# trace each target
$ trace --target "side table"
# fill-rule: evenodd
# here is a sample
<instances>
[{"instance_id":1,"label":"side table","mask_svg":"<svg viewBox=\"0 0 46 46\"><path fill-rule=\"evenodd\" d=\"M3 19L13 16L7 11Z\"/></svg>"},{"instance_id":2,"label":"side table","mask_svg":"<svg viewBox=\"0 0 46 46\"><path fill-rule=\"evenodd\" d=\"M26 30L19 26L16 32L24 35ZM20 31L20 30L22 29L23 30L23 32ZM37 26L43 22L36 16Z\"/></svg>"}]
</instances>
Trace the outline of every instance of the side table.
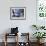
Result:
<instances>
[{"instance_id":1,"label":"side table","mask_svg":"<svg viewBox=\"0 0 46 46\"><path fill-rule=\"evenodd\" d=\"M7 46L8 45L7 38L11 38L9 37L11 36L16 36L16 40L15 38L16 41L16 45L14 46L18 46L18 33L13 34L7 33L5 35L5 46ZM8 37L6 36L10 36Z\"/></svg>"}]
</instances>

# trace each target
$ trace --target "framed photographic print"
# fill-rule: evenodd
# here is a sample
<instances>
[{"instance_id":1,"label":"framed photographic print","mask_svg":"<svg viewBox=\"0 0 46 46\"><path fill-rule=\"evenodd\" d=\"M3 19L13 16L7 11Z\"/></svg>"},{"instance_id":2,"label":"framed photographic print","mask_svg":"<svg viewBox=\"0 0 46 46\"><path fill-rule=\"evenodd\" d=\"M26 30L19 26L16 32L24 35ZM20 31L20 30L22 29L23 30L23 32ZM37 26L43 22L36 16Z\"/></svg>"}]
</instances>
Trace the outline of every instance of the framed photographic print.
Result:
<instances>
[{"instance_id":1,"label":"framed photographic print","mask_svg":"<svg viewBox=\"0 0 46 46\"><path fill-rule=\"evenodd\" d=\"M37 14L39 18L46 18L46 0L37 0Z\"/></svg>"},{"instance_id":2,"label":"framed photographic print","mask_svg":"<svg viewBox=\"0 0 46 46\"><path fill-rule=\"evenodd\" d=\"M37 25L45 25L46 19L46 0L37 0L36 3L37 3L36 6L37 11L36 14L37 12L36 17L36 21Z\"/></svg>"},{"instance_id":3,"label":"framed photographic print","mask_svg":"<svg viewBox=\"0 0 46 46\"><path fill-rule=\"evenodd\" d=\"M11 7L10 10L10 19L13 20L22 20L26 19L26 7Z\"/></svg>"}]
</instances>

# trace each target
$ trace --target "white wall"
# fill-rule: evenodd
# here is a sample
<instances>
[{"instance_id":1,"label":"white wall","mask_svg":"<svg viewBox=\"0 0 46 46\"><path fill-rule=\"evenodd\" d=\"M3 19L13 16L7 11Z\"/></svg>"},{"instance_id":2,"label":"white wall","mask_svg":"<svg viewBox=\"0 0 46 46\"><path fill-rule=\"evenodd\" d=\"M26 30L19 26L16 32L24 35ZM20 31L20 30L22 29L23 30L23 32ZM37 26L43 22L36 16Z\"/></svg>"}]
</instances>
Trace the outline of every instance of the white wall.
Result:
<instances>
[{"instance_id":1,"label":"white wall","mask_svg":"<svg viewBox=\"0 0 46 46\"><path fill-rule=\"evenodd\" d=\"M32 32L31 31L30 29L29 31L29 27L33 24L36 24L36 0L31 0L33 1L27 0L16 0L18 1L14 0L7 0L9 1L5 0L0 0L0 32L1 30L0 34L4 32L4 29L8 29L9 28L18 26L19 27L19 31L22 32L30 32L28 31ZM10 20L10 7L26 7L26 20Z\"/></svg>"},{"instance_id":2,"label":"white wall","mask_svg":"<svg viewBox=\"0 0 46 46\"><path fill-rule=\"evenodd\" d=\"M32 31L33 32L30 26L33 24L36 24L36 0L0 0L0 34L4 34L2 33L10 31L8 29L12 27L17 27L15 26L19 27L19 32L30 32L31 36L32 35ZM26 7L26 20L10 20L10 7Z\"/></svg>"}]
</instances>

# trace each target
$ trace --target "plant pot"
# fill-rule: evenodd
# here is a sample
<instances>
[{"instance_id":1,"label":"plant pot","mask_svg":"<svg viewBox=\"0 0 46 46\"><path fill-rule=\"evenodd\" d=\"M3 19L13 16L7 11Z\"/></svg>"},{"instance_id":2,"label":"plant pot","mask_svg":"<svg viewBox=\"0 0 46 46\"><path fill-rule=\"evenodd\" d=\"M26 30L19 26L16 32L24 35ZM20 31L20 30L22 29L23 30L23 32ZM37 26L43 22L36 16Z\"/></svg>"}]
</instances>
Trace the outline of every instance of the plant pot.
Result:
<instances>
[{"instance_id":1,"label":"plant pot","mask_svg":"<svg viewBox=\"0 0 46 46\"><path fill-rule=\"evenodd\" d=\"M40 44L44 42L44 39L37 39L37 43Z\"/></svg>"},{"instance_id":2,"label":"plant pot","mask_svg":"<svg viewBox=\"0 0 46 46\"><path fill-rule=\"evenodd\" d=\"M37 39L37 43L39 44L40 43L40 39Z\"/></svg>"}]
</instances>

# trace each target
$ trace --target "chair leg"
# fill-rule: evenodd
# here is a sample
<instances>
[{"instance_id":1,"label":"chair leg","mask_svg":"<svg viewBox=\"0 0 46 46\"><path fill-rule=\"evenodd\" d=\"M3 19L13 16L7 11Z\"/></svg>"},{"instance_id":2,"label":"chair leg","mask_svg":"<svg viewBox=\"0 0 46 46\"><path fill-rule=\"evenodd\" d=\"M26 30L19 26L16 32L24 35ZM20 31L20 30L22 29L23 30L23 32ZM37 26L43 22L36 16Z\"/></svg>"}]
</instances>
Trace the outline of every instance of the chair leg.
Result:
<instances>
[{"instance_id":1,"label":"chair leg","mask_svg":"<svg viewBox=\"0 0 46 46\"><path fill-rule=\"evenodd\" d=\"M5 46L7 46L7 42L6 41L4 42Z\"/></svg>"}]
</instances>

